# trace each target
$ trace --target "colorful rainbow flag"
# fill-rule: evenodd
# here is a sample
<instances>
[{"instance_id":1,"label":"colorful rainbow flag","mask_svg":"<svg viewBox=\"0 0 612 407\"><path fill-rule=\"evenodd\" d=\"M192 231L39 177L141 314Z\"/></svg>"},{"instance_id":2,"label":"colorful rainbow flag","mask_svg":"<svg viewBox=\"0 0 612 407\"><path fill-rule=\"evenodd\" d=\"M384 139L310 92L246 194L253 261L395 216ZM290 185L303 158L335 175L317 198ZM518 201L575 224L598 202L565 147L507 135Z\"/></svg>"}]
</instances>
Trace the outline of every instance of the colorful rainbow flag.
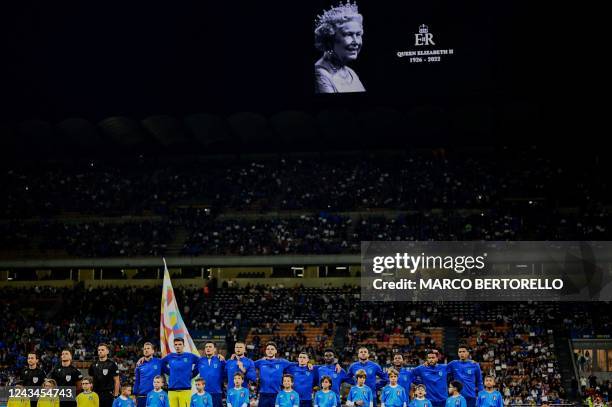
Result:
<instances>
[{"instance_id":1,"label":"colorful rainbow flag","mask_svg":"<svg viewBox=\"0 0 612 407\"><path fill-rule=\"evenodd\" d=\"M161 306L160 333L160 346L162 357L174 351L174 346L173 344L174 338L180 337L184 339L185 346L184 351L200 356L195 344L189 333L180 313L170 278L166 262L164 257L164 277L162 293Z\"/></svg>"}]
</instances>

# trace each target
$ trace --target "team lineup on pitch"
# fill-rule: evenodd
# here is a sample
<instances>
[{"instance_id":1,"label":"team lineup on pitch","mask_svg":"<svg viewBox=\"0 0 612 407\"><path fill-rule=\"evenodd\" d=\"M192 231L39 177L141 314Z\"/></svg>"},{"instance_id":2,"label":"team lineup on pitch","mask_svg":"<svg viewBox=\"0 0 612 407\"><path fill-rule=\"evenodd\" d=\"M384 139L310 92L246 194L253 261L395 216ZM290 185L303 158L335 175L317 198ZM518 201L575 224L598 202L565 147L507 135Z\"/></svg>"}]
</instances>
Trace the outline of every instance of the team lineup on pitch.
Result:
<instances>
[{"instance_id":1,"label":"team lineup on pitch","mask_svg":"<svg viewBox=\"0 0 612 407\"><path fill-rule=\"evenodd\" d=\"M39 397L37 406L54 407L58 405L84 407L273 407L355 407L503 407L503 398L496 388L495 377L487 375L483 378L479 364L469 359L469 348L462 344L458 350L458 359L445 364L439 363L440 352L432 349L426 352L425 364L406 367L402 353L394 354L392 366L385 369L370 359L368 347L358 348L357 361L345 368L337 363L334 349L325 349L323 364L315 364L306 352L300 352L296 362L277 357L277 345L270 341L265 346L265 357L254 361L247 357L245 343L236 341L232 355L226 358L218 353L214 341L206 342L200 356L185 350L185 340L177 336L173 341L174 351L161 358L155 357L155 346L148 341L142 348L143 353L134 372L134 384L120 384L118 367L109 357L109 347L105 344L98 345L98 360L94 361L85 377L72 364L72 356L69 350L62 351L61 365L46 376L37 366L38 358L35 353L28 354L28 368L24 369L17 387L33 386L40 382L45 389L74 385L80 391L75 401L61 401L56 397ZM9 399L10 406L23 397Z\"/></svg>"}]
</instances>

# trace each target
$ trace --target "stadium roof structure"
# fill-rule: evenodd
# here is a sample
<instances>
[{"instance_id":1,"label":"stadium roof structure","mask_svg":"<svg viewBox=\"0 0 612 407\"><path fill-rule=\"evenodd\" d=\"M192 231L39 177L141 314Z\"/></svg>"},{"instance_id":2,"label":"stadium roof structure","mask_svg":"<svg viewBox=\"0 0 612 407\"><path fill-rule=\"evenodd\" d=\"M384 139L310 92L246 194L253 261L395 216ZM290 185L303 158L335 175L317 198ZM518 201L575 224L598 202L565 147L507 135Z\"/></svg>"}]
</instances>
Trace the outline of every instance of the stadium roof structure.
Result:
<instances>
[{"instance_id":1,"label":"stadium roof structure","mask_svg":"<svg viewBox=\"0 0 612 407\"><path fill-rule=\"evenodd\" d=\"M220 142L229 141L231 138L229 126L226 121L219 116L207 113L199 113L195 114L189 115L184 118L184 125L193 136L194 140L199 144L205 146L211 145Z\"/></svg>"},{"instance_id":2,"label":"stadium roof structure","mask_svg":"<svg viewBox=\"0 0 612 407\"><path fill-rule=\"evenodd\" d=\"M239 112L229 116L227 120L230 128L240 141L247 143L258 140L264 140L270 137L271 135L270 129L268 125L268 120L263 115L251 112Z\"/></svg>"},{"instance_id":3,"label":"stadium roof structure","mask_svg":"<svg viewBox=\"0 0 612 407\"><path fill-rule=\"evenodd\" d=\"M316 138L317 132L317 125L312 115L303 111L290 110L286 111L280 112L270 117L270 124L274 131L279 135L281 139L286 141L297 140L311 140Z\"/></svg>"},{"instance_id":4,"label":"stadium roof structure","mask_svg":"<svg viewBox=\"0 0 612 407\"><path fill-rule=\"evenodd\" d=\"M68 118L58 123L57 126L58 131L66 142L76 145L85 149L92 150L100 147L105 143L101 136L99 128L89 121L83 118Z\"/></svg>"},{"instance_id":5,"label":"stadium roof structure","mask_svg":"<svg viewBox=\"0 0 612 407\"><path fill-rule=\"evenodd\" d=\"M172 116L166 115L160 115L158 116L152 116L145 119L141 122L144 129L145 129L163 146L167 147L173 145L182 144L188 142L181 122Z\"/></svg>"},{"instance_id":6,"label":"stadium roof structure","mask_svg":"<svg viewBox=\"0 0 612 407\"><path fill-rule=\"evenodd\" d=\"M81 153L103 153L142 152L165 153L169 151L178 153L235 154L263 151L300 151L343 150L365 148L382 149L410 147L430 147L459 145L463 146L489 144L492 139L511 142L532 141L529 135L540 119L541 111L535 105L515 103L493 108L486 104L469 104L451 108L424 103L405 110L386 106L326 108L314 111L289 109L268 114L246 111L225 115L204 112L181 115L162 114L141 118L117 115L96 121L74 116L56 122L34 119L0 126L0 139L5 149L16 156L29 156L36 153L45 156L66 153L76 157Z\"/></svg>"},{"instance_id":7,"label":"stadium roof structure","mask_svg":"<svg viewBox=\"0 0 612 407\"><path fill-rule=\"evenodd\" d=\"M143 144L147 141L147 137L146 133L138 121L127 117L119 116L114 117L110 117L99 122L99 126L107 137L122 146L131 147Z\"/></svg>"}]
</instances>

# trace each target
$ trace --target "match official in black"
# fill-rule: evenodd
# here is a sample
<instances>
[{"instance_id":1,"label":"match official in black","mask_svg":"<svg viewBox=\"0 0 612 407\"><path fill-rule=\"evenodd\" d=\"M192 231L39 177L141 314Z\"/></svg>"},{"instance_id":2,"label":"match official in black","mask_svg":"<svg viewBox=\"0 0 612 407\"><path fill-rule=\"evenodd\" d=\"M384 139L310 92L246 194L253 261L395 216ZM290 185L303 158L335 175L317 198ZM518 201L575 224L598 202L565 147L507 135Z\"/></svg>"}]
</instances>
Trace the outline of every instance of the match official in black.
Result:
<instances>
[{"instance_id":1,"label":"match official in black","mask_svg":"<svg viewBox=\"0 0 612 407\"><path fill-rule=\"evenodd\" d=\"M29 352L27 355L27 367L23 369L20 376L23 386L30 387L41 387L45 378L46 378L46 373L38 366L39 362L39 358L36 352ZM35 400L30 401L31 407L37 407L37 401Z\"/></svg>"},{"instance_id":2,"label":"match official in black","mask_svg":"<svg viewBox=\"0 0 612 407\"><path fill-rule=\"evenodd\" d=\"M108 357L110 351L108 344L102 343L97 347L98 359L92 363L88 370L89 375L93 377L94 391L98 394L100 407L112 407L114 399L119 395L120 386L119 369L116 363Z\"/></svg>"},{"instance_id":3,"label":"match official in black","mask_svg":"<svg viewBox=\"0 0 612 407\"><path fill-rule=\"evenodd\" d=\"M20 378L24 386L29 387L41 387L46 376L45 372L38 366L39 362L39 357L35 352L31 352L27 354L27 367L22 370Z\"/></svg>"},{"instance_id":4,"label":"match official in black","mask_svg":"<svg viewBox=\"0 0 612 407\"><path fill-rule=\"evenodd\" d=\"M66 387L75 387L78 394L81 390L81 381L83 376L79 369L72 365L72 354L70 350L64 349L61 353L61 361L60 365L56 367L49 373L48 377L55 380L59 388ZM60 407L76 407L76 401L60 401Z\"/></svg>"}]
</instances>

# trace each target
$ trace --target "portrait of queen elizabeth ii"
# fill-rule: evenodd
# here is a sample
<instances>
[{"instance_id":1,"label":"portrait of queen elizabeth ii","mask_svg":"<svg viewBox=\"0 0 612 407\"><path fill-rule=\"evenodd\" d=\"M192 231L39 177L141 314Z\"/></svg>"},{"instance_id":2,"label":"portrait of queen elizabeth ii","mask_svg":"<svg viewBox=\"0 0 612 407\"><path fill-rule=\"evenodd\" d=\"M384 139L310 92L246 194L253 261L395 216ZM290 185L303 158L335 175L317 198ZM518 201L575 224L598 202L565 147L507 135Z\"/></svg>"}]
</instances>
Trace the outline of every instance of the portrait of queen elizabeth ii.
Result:
<instances>
[{"instance_id":1,"label":"portrait of queen elizabeth ii","mask_svg":"<svg viewBox=\"0 0 612 407\"><path fill-rule=\"evenodd\" d=\"M331 8L318 16L315 22L315 47L322 52L322 56L315 64L315 93L335 93L366 92L364 87L355 71L346 65L356 60L362 47L363 31L363 16L359 14L357 4L347 1Z\"/></svg>"}]
</instances>

